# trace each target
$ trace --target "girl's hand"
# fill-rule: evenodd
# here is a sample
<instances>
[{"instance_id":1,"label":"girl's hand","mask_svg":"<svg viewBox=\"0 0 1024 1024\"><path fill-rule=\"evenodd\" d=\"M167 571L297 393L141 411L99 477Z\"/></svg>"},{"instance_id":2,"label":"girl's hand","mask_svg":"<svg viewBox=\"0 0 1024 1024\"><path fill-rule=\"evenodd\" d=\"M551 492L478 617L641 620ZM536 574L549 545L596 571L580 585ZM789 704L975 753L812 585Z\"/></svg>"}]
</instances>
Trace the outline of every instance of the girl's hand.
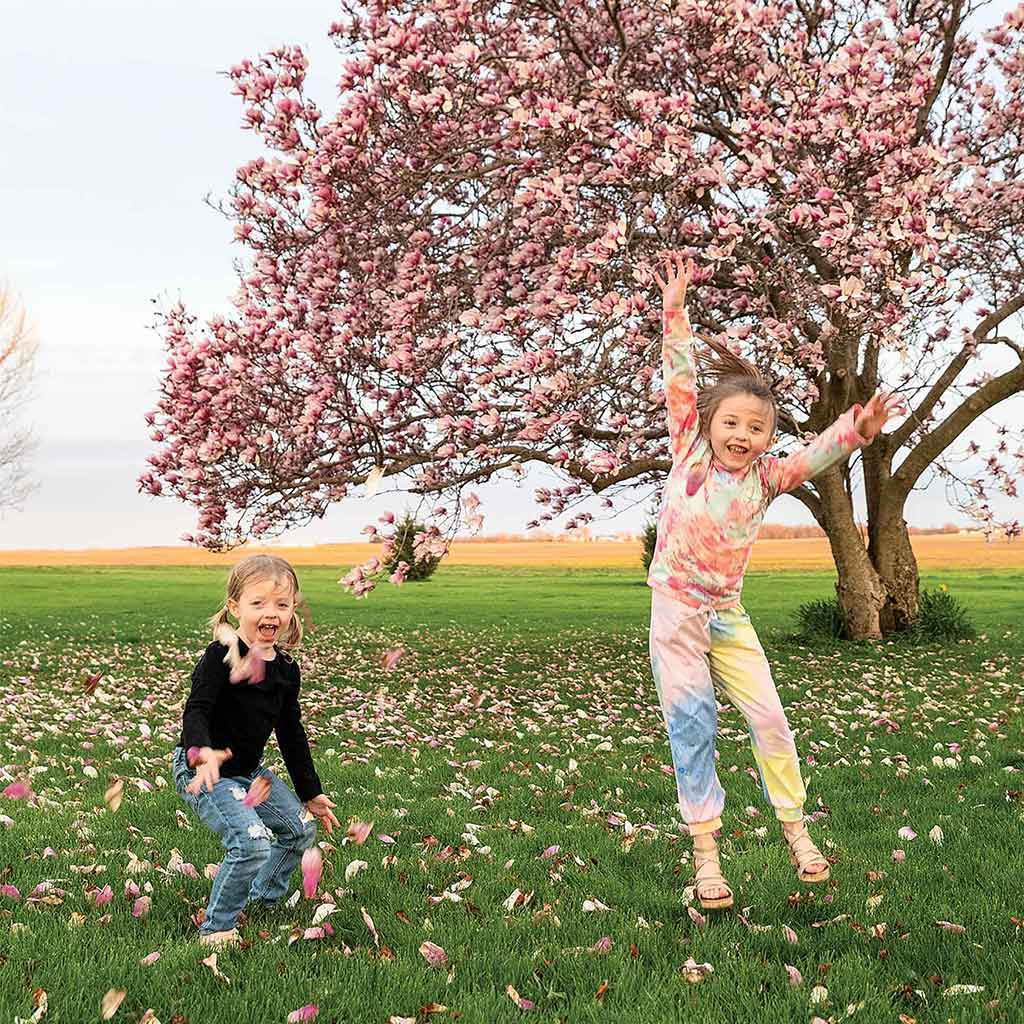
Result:
<instances>
[{"instance_id":1,"label":"girl's hand","mask_svg":"<svg viewBox=\"0 0 1024 1024\"><path fill-rule=\"evenodd\" d=\"M324 794L320 794L305 803L305 807L318 821L328 835L332 835L334 827L340 827L340 823L331 809L337 805Z\"/></svg>"},{"instance_id":2,"label":"girl's hand","mask_svg":"<svg viewBox=\"0 0 1024 1024\"><path fill-rule=\"evenodd\" d=\"M204 785L210 793L220 778L220 768L223 763L233 757L230 748L221 750L203 746L195 757L196 769L195 777L186 788L188 792L194 795L199 795Z\"/></svg>"},{"instance_id":3,"label":"girl's hand","mask_svg":"<svg viewBox=\"0 0 1024 1024\"><path fill-rule=\"evenodd\" d=\"M855 430L870 444L888 420L894 416L907 414L907 405L903 398L879 389L872 397L864 407L855 421Z\"/></svg>"},{"instance_id":4,"label":"girl's hand","mask_svg":"<svg viewBox=\"0 0 1024 1024\"><path fill-rule=\"evenodd\" d=\"M681 310L685 308L687 286L694 276L696 268L692 259L688 259L684 262L681 256L677 255L672 257L666 258L664 266L665 274L665 280L655 270L654 277L662 292L663 310Z\"/></svg>"}]
</instances>

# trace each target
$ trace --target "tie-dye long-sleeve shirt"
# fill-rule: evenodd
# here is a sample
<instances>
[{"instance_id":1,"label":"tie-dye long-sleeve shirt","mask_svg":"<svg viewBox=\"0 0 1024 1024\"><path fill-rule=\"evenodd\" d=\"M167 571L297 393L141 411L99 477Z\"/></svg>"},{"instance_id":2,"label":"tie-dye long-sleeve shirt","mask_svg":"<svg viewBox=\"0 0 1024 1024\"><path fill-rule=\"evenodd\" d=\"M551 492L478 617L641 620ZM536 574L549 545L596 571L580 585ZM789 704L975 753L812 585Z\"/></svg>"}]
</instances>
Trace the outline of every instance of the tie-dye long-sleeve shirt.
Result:
<instances>
[{"instance_id":1,"label":"tie-dye long-sleeve shirt","mask_svg":"<svg viewBox=\"0 0 1024 1024\"><path fill-rule=\"evenodd\" d=\"M663 495L656 546L648 577L649 585L671 597L697 607L729 608L740 603L743 576L767 506L777 497L820 473L866 443L853 426L862 408L855 405L812 442L783 458L763 454L743 471L732 472L715 461L710 443L700 428L697 406L696 367L693 352L693 335L685 309L663 313L663 356L666 402L673 462Z\"/></svg>"}]
</instances>

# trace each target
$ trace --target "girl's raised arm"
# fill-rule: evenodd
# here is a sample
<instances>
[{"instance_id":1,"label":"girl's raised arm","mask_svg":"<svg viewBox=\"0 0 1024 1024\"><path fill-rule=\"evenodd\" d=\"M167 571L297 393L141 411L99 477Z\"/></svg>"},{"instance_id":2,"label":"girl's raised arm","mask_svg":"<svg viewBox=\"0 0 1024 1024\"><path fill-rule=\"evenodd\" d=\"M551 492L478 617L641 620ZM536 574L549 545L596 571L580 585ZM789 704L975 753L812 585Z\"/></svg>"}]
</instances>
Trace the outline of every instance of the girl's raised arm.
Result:
<instances>
[{"instance_id":1,"label":"girl's raised arm","mask_svg":"<svg viewBox=\"0 0 1024 1024\"><path fill-rule=\"evenodd\" d=\"M784 458L772 458L766 462L774 495L787 492L823 472L859 448L870 444L888 419L905 411L905 404L901 398L879 391L864 406L854 405L828 428L812 441Z\"/></svg>"},{"instance_id":2,"label":"girl's raised arm","mask_svg":"<svg viewBox=\"0 0 1024 1024\"><path fill-rule=\"evenodd\" d=\"M696 367L693 352L694 338L685 307L686 291L696 269L691 258L684 262L680 256L665 259L664 278L656 271L654 277L662 292L663 310L663 369L666 407L674 461L682 459L688 454L699 431L699 419L697 410Z\"/></svg>"}]
</instances>

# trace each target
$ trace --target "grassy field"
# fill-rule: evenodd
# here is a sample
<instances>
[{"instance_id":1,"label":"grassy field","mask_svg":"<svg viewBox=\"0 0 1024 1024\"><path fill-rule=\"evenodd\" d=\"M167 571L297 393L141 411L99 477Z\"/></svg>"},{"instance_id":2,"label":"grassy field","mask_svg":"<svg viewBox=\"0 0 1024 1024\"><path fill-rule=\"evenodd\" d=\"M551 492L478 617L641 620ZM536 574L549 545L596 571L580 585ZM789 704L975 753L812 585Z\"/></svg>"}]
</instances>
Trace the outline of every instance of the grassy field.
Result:
<instances>
[{"instance_id":1,"label":"grassy field","mask_svg":"<svg viewBox=\"0 0 1024 1024\"><path fill-rule=\"evenodd\" d=\"M729 794L722 850L740 911L694 919L688 906L689 845L679 830L669 758L645 653L649 592L634 569L443 568L430 584L384 589L357 603L337 587L338 566L300 572L317 627L302 651L305 714L321 775L343 818L375 823L365 846L325 841L326 872L319 895L244 923L245 947L218 955L220 978L204 963L191 918L209 894L203 868L221 859L217 839L186 814L170 783L169 762L191 667L207 640L201 621L222 601L223 567L96 567L0 569L0 757L9 778L32 777L31 801L0 800L0 886L0 944L0 1019L31 1018L37 989L46 991L46 1021L96 1021L107 990L127 991L114 1020L139 1021L149 1008L163 1024L220 1020L285 1021L290 1011L315 1003L323 1021L736 1021L964 1022L1021 1019L1024 897L1019 857L1024 813L1022 571L927 572L925 585L944 583L970 607L981 635L973 642L919 647L902 644L809 647L791 637L795 607L832 591L827 572L750 573L745 600L766 645L804 760L816 835L835 866L827 890L799 888L754 777L744 724L731 708L720 715L719 770ZM330 902L333 936L303 939L317 906ZM151 913L134 919L126 882L151 895ZM444 948L449 966L432 969L419 950L425 939ZM115 814L103 802L113 778L125 779L124 802ZM400 645L408 652L391 674L380 669L382 651ZM83 693L83 678L100 671L104 678L93 696ZM96 905L107 884L113 899Z\"/></svg>"}]
</instances>

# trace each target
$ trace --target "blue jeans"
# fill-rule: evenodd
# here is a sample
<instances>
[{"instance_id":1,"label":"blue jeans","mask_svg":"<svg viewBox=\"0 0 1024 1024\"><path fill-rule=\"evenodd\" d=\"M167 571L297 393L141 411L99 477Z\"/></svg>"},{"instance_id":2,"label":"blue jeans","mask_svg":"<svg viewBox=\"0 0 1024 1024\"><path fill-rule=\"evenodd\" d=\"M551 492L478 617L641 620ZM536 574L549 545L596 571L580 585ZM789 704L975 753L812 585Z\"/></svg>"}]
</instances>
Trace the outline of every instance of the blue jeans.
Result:
<instances>
[{"instance_id":1,"label":"blue jeans","mask_svg":"<svg viewBox=\"0 0 1024 1024\"><path fill-rule=\"evenodd\" d=\"M222 777L210 792L204 787L197 796L185 790L196 774L187 766L185 751L179 746L174 750L173 765L175 786L180 796L205 824L220 836L226 852L213 883L201 932L210 933L233 929L248 899L267 904L276 903L288 892L290 878L304 851L314 843L316 832L315 821L302 821L304 808L288 785L261 764L251 776ZM243 800L251 783L261 775L271 782L270 796L254 809L244 805Z\"/></svg>"}]
</instances>

